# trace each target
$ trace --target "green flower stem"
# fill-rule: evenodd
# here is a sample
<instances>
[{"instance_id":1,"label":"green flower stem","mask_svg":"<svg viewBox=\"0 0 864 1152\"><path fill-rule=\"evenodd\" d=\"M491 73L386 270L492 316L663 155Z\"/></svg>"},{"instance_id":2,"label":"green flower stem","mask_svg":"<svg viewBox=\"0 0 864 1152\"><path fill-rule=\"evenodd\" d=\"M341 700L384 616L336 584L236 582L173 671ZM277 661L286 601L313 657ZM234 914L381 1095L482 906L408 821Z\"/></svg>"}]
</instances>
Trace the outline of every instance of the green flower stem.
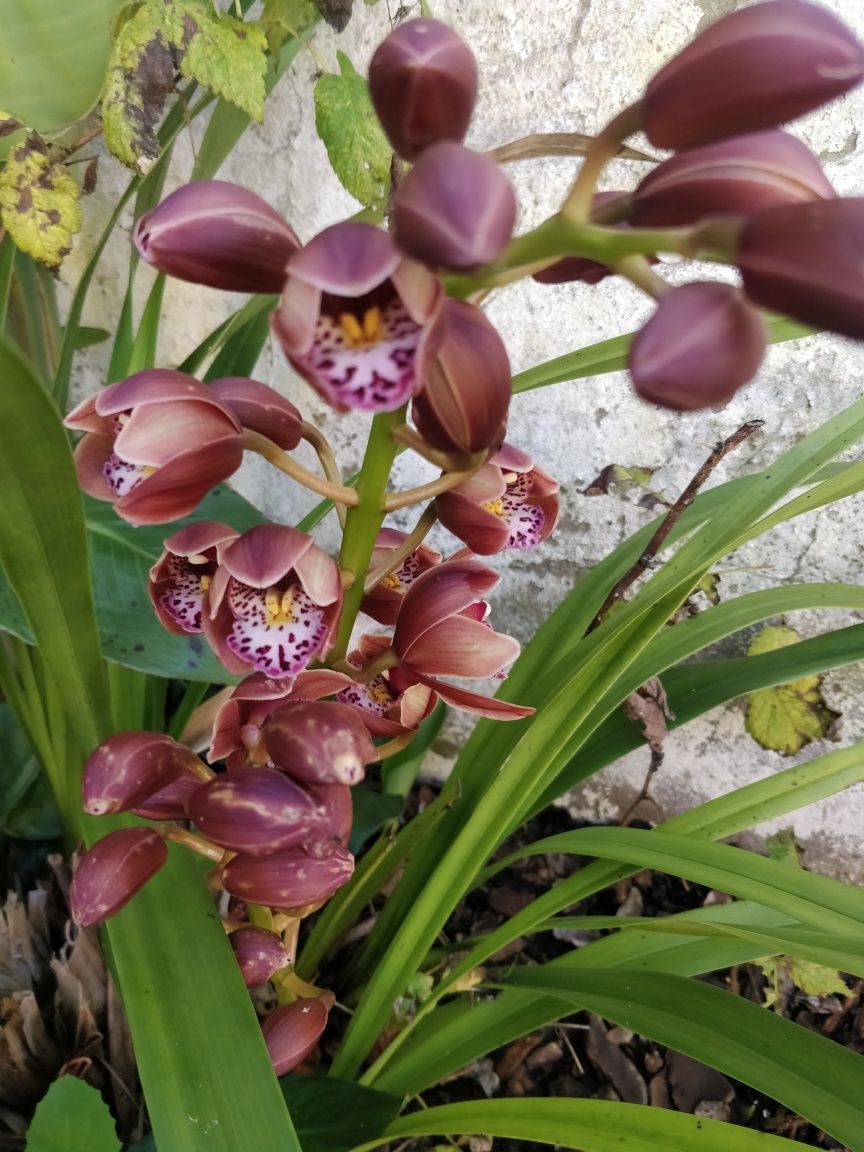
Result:
<instances>
[{"instance_id":1,"label":"green flower stem","mask_svg":"<svg viewBox=\"0 0 864 1152\"><path fill-rule=\"evenodd\" d=\"M358 503L348 510L339 561L341 569L354 580L346 590L336 643L330 654L330 660L343 659L346 655L352 630L364 593L364 585L374 544L385 515L385 494L392 466L399 447L392 435L393 429L404 423L407 405L395 411L376 415L373 419L362 467L357 483Z\"/></svg>"},{"instance_id":2,"label":"green flower stem","mask_svg":"<svg viewBox=\"0 0 864 1152\"><path fill-rule=\"evenodd\" d=\"M471 276L452 276L447 279L448 295L464 298L484 289L505 285L542 269L565 256L578 256L612 266L625 257L636 255L653 255L659 252L672 252L694 257L694 230L689 228L661 229L615 229L579 223L557 215L548 219L536 228L511 242L500 261Z\"/></svg>"}]
</instances>

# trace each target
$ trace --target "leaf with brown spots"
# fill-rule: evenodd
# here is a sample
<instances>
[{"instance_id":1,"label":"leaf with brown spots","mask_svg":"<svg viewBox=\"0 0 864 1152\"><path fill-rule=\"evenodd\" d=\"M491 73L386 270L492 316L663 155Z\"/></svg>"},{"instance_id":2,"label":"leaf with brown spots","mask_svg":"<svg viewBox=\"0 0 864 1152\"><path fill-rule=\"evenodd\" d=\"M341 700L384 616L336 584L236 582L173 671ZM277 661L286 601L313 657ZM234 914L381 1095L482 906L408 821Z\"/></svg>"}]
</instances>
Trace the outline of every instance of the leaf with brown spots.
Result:
<instances>
[{"instance_id":1,"label":"leaf with brown spots","mask_svg":"<svg viewBox=\"0 0 864 1152\"><path fill-rule=\"evenodd\" d=\"M745 724L747 731L764 748L774 750L786 755L795 754L814 739L825 735L840 715L828 708L821 693L821 676L811 675L771 688L765 688L751 694L748 701ZM775 650L800 641L800 635L792 628L772 625L762 629L748 647L748 656Z\"/></svg>"},{"instance_id":2,"label":"leaf with brown spots","mask_svg":"<svg viewBox=\"0 0 864 1152\"><path fill-rule=\"evenodd\" d=\"M33 135L12 151L0 176L0 213L3 225L18 248L50 267L58 266L71 247L71 239L81 228L80 189L64 164L52 157L48 145L37 136Z\"/></svg>"}]
</instances>

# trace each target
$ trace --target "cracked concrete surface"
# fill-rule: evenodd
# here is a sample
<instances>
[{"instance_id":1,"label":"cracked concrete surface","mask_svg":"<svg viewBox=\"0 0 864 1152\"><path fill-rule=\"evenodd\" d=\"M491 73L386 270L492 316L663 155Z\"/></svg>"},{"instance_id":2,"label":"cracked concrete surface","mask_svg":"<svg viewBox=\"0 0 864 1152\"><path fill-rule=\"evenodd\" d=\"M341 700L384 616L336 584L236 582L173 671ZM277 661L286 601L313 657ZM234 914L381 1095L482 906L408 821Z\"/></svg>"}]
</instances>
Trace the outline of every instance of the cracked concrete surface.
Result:
<instances>
[{"instance_id":1,"label":"cracked concrete surface","mask_svg":"<svg viewBox=\"0 0 864 1152\"><path fill-rule=\"evenodd\" d=\"M713 443L755 416L765 420L764 431L722 464L715 482L764 466L787 447L859 397L864 376L864 347L827 335L771 348L759 377L723 410L681 417L644 406L633 395L623 372L521 395L513 405L509 437L562 480L562 526L540 551L502 558L504 579L493 604L495 624L525 640L585 570L652 515L637 505L638 495L587 498L579 492L608 462L652 468L652 487L671 497L681 491ZM481 68L481 95L468 143L480 150L537 131L595 131L638 93L656 69L701 27L740 5L732 0L544 0L530 4L433 0L434 14L454 25L475 49ZM359 4L343 38L323 28L270 100L263 125L253 127L220 173L259 192L291 220L303 239L358 208L333 177L315 132L311 88L319 64L334 70L337 46L362 70L387 28L387 6ZM500 328L516 371L638 326L651 308L631 286L608 280L595 288L573 285L552 289L525 282L491 300L489 314ZM781 583L829 580L861 581L861 500L854 498L781 527L767 540L749 544L721 565L723 598ZM646 816L667 815L788 766L789 760L759 748L743 730L743 703L735 703L679 730L669 738L665 765L655 781ZM860 840L863 788L776 822L795 825L812 865L847 877L864 878L864 848ZM864 194L864 155L858 135L864 119L864 92L859 90L793 127L821 158L839 193ZM238 303L211 290L172 283L166 291L160 361L172 367ZM360 462L362 418L337 418L291 374L271 344L255 373L292 397L308 418L324 425L347 473ZM520 228L535 225L559 205L574 175L576 161L552 159L509 166L520 197ZM643 780L647 754L640 750L594 779L569 801L574 812L608 820L628 806ZM825 677L827 703L844 714L836 742L818 741L801 754L802 761L864 737L863 671L856 665ZM290 523L313 504L256 459L245 466L236 485L270 515ZM85 323L113 328L126 261L128 221L107 251L90 296ZM72 285L126 177L110 160L102 164L100 191L86 205L86 231L61 275L64 287ZM75 381L80 394L103 382L108 352L103 345L81 356ZM856 614L805 612L789 619L806 637L851 621ZM469 724L463 716L451 718L432 765L442 772ZM604 174L603 187L633 187L645 166L617 161ZM828 0L827 5L864 38L864 4L859 0ZM399 461L396 479L403 486L429 478L427 466L406 456ZM192 163L187 141L182 142L172 180L183 182ZM721 644L722 655L740 655L749 637L742 634ZM321 543L335 546L334 528L324 525ZM675 281L694 277L693 268L672 269Z\"/></svg>"}]
</instances>

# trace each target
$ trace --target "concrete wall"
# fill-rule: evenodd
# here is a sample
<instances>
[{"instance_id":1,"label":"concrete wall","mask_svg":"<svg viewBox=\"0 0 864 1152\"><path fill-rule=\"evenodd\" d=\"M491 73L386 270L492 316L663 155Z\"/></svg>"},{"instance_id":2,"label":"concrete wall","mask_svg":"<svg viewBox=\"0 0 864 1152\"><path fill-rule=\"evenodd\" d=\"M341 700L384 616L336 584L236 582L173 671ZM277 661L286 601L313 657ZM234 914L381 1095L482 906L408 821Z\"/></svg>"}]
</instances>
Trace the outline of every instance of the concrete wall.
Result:
<instances>
[{"instance_id":1,"label":"concrete wall","mask_svg":"<svg viewBox=\"0 0 864 1152\"><path fill-rule=\"evenodd\" d=\"M765 419L764 431L719 468L716 481L756 468L861 395L864 349L838 337L820 336L771 349L758 379L722 411L680 416L649 408L634 397L623 372L517 397L512 409L509 437L562 480L563 512L559 531L539 551L502 558L505 577L495 603L495 624L525 640L582 573L649 517L634 495L587 498L579 491L609 462L652 468L652 486L672 498L684 487L712 444L752 417ZM468 143L481 150L536 131L594 131L638 93L656 69L700 28L741 5L731 0L535 0L519 3L433 0L434 15L453 24L474 48L481 67L481 95ZM342 38L323 28L272 96L263 125L251 129L221 174L257 190L292 222L303 240L358 208L332 175L315 131L311 89L318 69L335 69L335 49L342 48L361 72L389 26L386 2L369 8L358 0L351 24ZM527 281L493 298L489 307L517 371L595 341L636 328L651 308L629 284L607 281L598 287L568 286L552 290ZM860 501L854 499L789 525L732 557L721 567L723 598L788 581L861 580ZM743 705L736 702L671 736L664 767L655 782L646 815L667 814L785 767L790 761L759 748L743 730ZM863 788L798 813L794 822L812 865L845 876L864 876L864 850L860 838ZM795 130L822 159L831 181L846 196L864 193L864 145L858 139L864 113L863 89L795 125ZM237 302L211 290L172 283L166 293L160 362L173 367ZM364 419L334 416L289 372L278 349L269 346L256 374L281 389L330 434L346 473L359 464ZM558 206L575 174L577 161L556 158L510 166L520 200L520 227L536 224ZM570 798L574 811L592 818L614 818L641 784L647 753L639 751ZM243 467L237 487L276 519L293 522L312 502L256 459ZM84 322L113 327L125 270L128 224L112 241L91 294ZM73 283L125 177L110 159L102 164L99 191L88 205L86 229L61 275L64 287ZM843 744L864 738L860 665L826 676L825 697L843 716L836 738ZM90 392L104 380L105 348L83 355L75 378L77 390ZM433 765L442 771L466 732L466 719L455 715L442 737ZM790 622L809 636L852 619L840 613L798 613ZM864 37L864 5L860 0L827 0L827 5ZM646 169L618 161L609 167L603 187L631 187ZM406 456L399 462L397 480L405 486L429 477L427 466ZM179 149L173 179L182 183L191 166L191 140ZM801 754L803 760L839 746L824 739ZM724 653L742 653L748 638L740 635L722 646ZM336 544L332 527L323 526L322 543ZM672 280L693 278L689 268L672 271Z\"/></svg>"}]
</instances>

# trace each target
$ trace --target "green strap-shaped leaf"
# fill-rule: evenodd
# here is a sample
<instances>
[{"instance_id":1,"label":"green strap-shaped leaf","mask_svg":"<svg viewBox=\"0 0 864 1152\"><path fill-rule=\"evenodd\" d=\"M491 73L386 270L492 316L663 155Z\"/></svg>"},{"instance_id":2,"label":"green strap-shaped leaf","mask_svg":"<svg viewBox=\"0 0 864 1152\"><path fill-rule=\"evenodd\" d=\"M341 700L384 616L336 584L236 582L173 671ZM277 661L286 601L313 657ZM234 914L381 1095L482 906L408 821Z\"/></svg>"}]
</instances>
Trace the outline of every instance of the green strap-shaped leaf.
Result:
<instances>
[{"instance_id":1,"label":"green strap-shaped leaf","mask_svg":"<svg viewBox=\"0 0 864 1152\"><path fill-rule=\"evenodd\" d=\"M603 1101L554 1099L504 1100L445 1105L402 1117L387 1126L377 1140L357 1146L352 1152L366 1152L380 1144L424 1136L474 1134L544 1143L585 1152L793 1152L797 1144L786 1139L719 1122L647 1106Z\"/></svg>"},{"instance_id":2,"label":"green strap-shaped leaf","mask_svg":"<svg viewBox=\"0 0 864 1152\"><path fill-rule=\"evenodd\" d=\"M55 1081L37 1107L27 1134L27 1152L80 1152L85 1132L87 1152L119 1152L120 1144L110 1112L97 1089L71 1075L66 1075Z\"/></svg>"},{"instance_id":3,"label":"green strap-shaped leaf","mask_svg":"<svg viewBox=\"0 0 864 1152\"><path fill-rule=\"evenodd\" d=\"M666 974L627 970L570 972L563 981L560 974L540 966L514 969L507 983L512 986L539 989L577 1008L586 1009L733 1076L794 1110L847 1146L851 1152L864 1152L864 1059L854 1052L730 993L704 983Z\"/></svg>"}]
</instances>

